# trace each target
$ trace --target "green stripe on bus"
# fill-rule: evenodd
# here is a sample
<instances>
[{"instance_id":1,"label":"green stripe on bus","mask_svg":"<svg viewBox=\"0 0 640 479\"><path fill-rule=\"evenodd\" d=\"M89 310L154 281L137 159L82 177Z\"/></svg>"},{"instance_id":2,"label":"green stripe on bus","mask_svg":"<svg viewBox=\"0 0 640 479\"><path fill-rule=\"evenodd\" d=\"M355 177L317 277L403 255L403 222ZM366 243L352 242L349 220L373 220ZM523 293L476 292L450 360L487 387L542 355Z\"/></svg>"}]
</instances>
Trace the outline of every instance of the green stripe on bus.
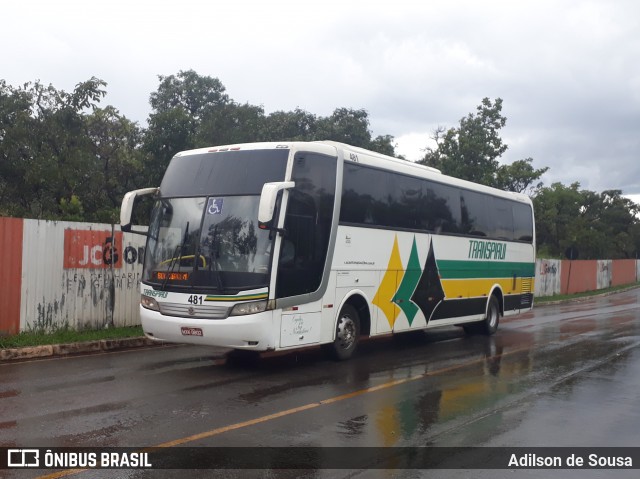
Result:
<instances>
[{"instance_id":1,"label":"green stripe on bus","mask_svg":"<svg viewBox=\"0 0 640 479\"><path fill-rule=\"evenodd\" d=\"M206 296L205 301L218 301L222 302L243 301L253 300L268 299L268 293L258 293L254 294L235 296L212 296L210 295Z\"/></svg>"},{"instance_id":2,"label":"green stripe on bus","mask_svg":"<svg viewBox=\"0 0 640 479\"><path fill-rule=\"evenodd\" d=\"M511 278L515 275L517 277L533 277L535 274L535 263L521 262L470 261L446 260L439 260L437 263L440 276L443 279L460 279L483 278Z\"/></svg>"}]
</instances>

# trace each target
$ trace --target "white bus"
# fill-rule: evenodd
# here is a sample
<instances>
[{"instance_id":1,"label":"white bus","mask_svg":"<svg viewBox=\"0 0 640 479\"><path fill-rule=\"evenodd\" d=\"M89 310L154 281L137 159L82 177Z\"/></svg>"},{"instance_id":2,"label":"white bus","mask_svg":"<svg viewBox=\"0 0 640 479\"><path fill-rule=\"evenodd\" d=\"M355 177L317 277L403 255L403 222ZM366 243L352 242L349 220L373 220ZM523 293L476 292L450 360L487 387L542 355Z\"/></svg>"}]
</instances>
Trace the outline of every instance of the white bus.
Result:
<instances>
[{"instance_id":1,"label":"white bus","mask_svg":"<svg viewBox=\"0 0 640 479\"><path fill-rule=\"evenodd\" d=\"M526 195L502 191L446 176L437 170L340 143L323 141L243 144L179 152L171 161L159 187L128 192L123 201L121 213L122 230L131 230L131 213L136 196L155 194L155 204L150 221L141 287L141 322L146 335L156 340L219 346L248 351L284 350L324 344L339 360L352 356L360 338L448 325L462 325L466 330L494 334L501 317L530 310L533 302L535 259L535 236L532 203Z\"/></svg>"}]
</instances>

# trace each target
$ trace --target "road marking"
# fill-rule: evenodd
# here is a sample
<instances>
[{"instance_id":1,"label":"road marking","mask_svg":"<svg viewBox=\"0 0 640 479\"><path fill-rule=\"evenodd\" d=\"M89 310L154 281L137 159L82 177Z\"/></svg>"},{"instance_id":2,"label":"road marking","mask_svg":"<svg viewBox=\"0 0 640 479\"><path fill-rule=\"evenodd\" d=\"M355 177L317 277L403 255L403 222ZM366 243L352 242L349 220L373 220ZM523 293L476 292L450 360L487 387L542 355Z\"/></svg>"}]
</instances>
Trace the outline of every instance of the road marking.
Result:
<instances>
[{"instance_id":1,"label":"road marking","mask_svg":"<svg viewBox=\"0 0 640 479\"><path fill-rule=\"evenodd\" d=\"M486 361L487 359L508 356L531 349L529 347L524 347L492 356L486 356L459 364L387 382L379 385L357 390L352 392L289 409L246 421L224 426L200 433L166 442L143 449L141 452L147 451L157 448L166 448L178 446L215 436L228 432L259 424L312 409L383 390L429 377L444 374ZM69 469L38 477L35 479L56 479L81 473L91 469Z\"/></svg>"}]
</instances>

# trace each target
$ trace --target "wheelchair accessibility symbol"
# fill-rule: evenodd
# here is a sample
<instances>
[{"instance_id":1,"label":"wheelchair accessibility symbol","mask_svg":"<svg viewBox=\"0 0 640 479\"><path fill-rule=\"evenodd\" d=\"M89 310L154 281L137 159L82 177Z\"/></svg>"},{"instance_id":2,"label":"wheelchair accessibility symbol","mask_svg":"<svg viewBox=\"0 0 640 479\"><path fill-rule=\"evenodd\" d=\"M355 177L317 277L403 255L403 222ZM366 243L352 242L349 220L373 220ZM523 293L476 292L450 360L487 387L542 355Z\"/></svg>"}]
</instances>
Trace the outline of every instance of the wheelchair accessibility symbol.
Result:
<instances>
[{"instance_id":1,"label":"wheelchair accessibility symbol","mask_svg":"<svg viewBox=\"0 0 640 479\"><path fill-rule=\"evenodd\" d=\"M221 214L222 212L224 198L209 198L207 208L207 213L211 215Z\"/></svg>"}]
</instances>

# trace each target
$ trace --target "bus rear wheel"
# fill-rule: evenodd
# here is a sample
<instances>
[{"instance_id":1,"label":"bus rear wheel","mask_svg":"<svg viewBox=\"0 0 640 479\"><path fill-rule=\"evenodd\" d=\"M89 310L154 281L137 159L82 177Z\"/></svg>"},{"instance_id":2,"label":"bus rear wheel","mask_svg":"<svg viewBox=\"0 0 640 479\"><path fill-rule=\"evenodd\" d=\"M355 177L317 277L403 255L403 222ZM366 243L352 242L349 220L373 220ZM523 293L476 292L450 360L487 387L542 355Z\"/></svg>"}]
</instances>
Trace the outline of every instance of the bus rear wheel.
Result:
<instances>
[{"instance_id":1,"label":"bus rear wheel","mask_svg":"<svg viewBox=\"0 0 640 479\"><path fill-rule=\"evenodd\" d=\"M338 317L334 342L330 344L330 351L333 357L338 360L345 360L350 358L355 351L359 342L360 332L360 323L359 316L355 308L349 304L345 304L342 308Z\"/></svg>"},{"instance_id":2,"label":"bus rear wheel","mask_svg":"<svg viewBox=\"0 0 640 479\"><path fill-rule=\"evenodd\" d=\"M500 308L496 296L492 295L489 300L486 316L482 321L465 325L462 326L466 333L470 334L474 334L478 333L486 335L492 335L497 331L500 317Z\"/></svg>"}]
</instances>

